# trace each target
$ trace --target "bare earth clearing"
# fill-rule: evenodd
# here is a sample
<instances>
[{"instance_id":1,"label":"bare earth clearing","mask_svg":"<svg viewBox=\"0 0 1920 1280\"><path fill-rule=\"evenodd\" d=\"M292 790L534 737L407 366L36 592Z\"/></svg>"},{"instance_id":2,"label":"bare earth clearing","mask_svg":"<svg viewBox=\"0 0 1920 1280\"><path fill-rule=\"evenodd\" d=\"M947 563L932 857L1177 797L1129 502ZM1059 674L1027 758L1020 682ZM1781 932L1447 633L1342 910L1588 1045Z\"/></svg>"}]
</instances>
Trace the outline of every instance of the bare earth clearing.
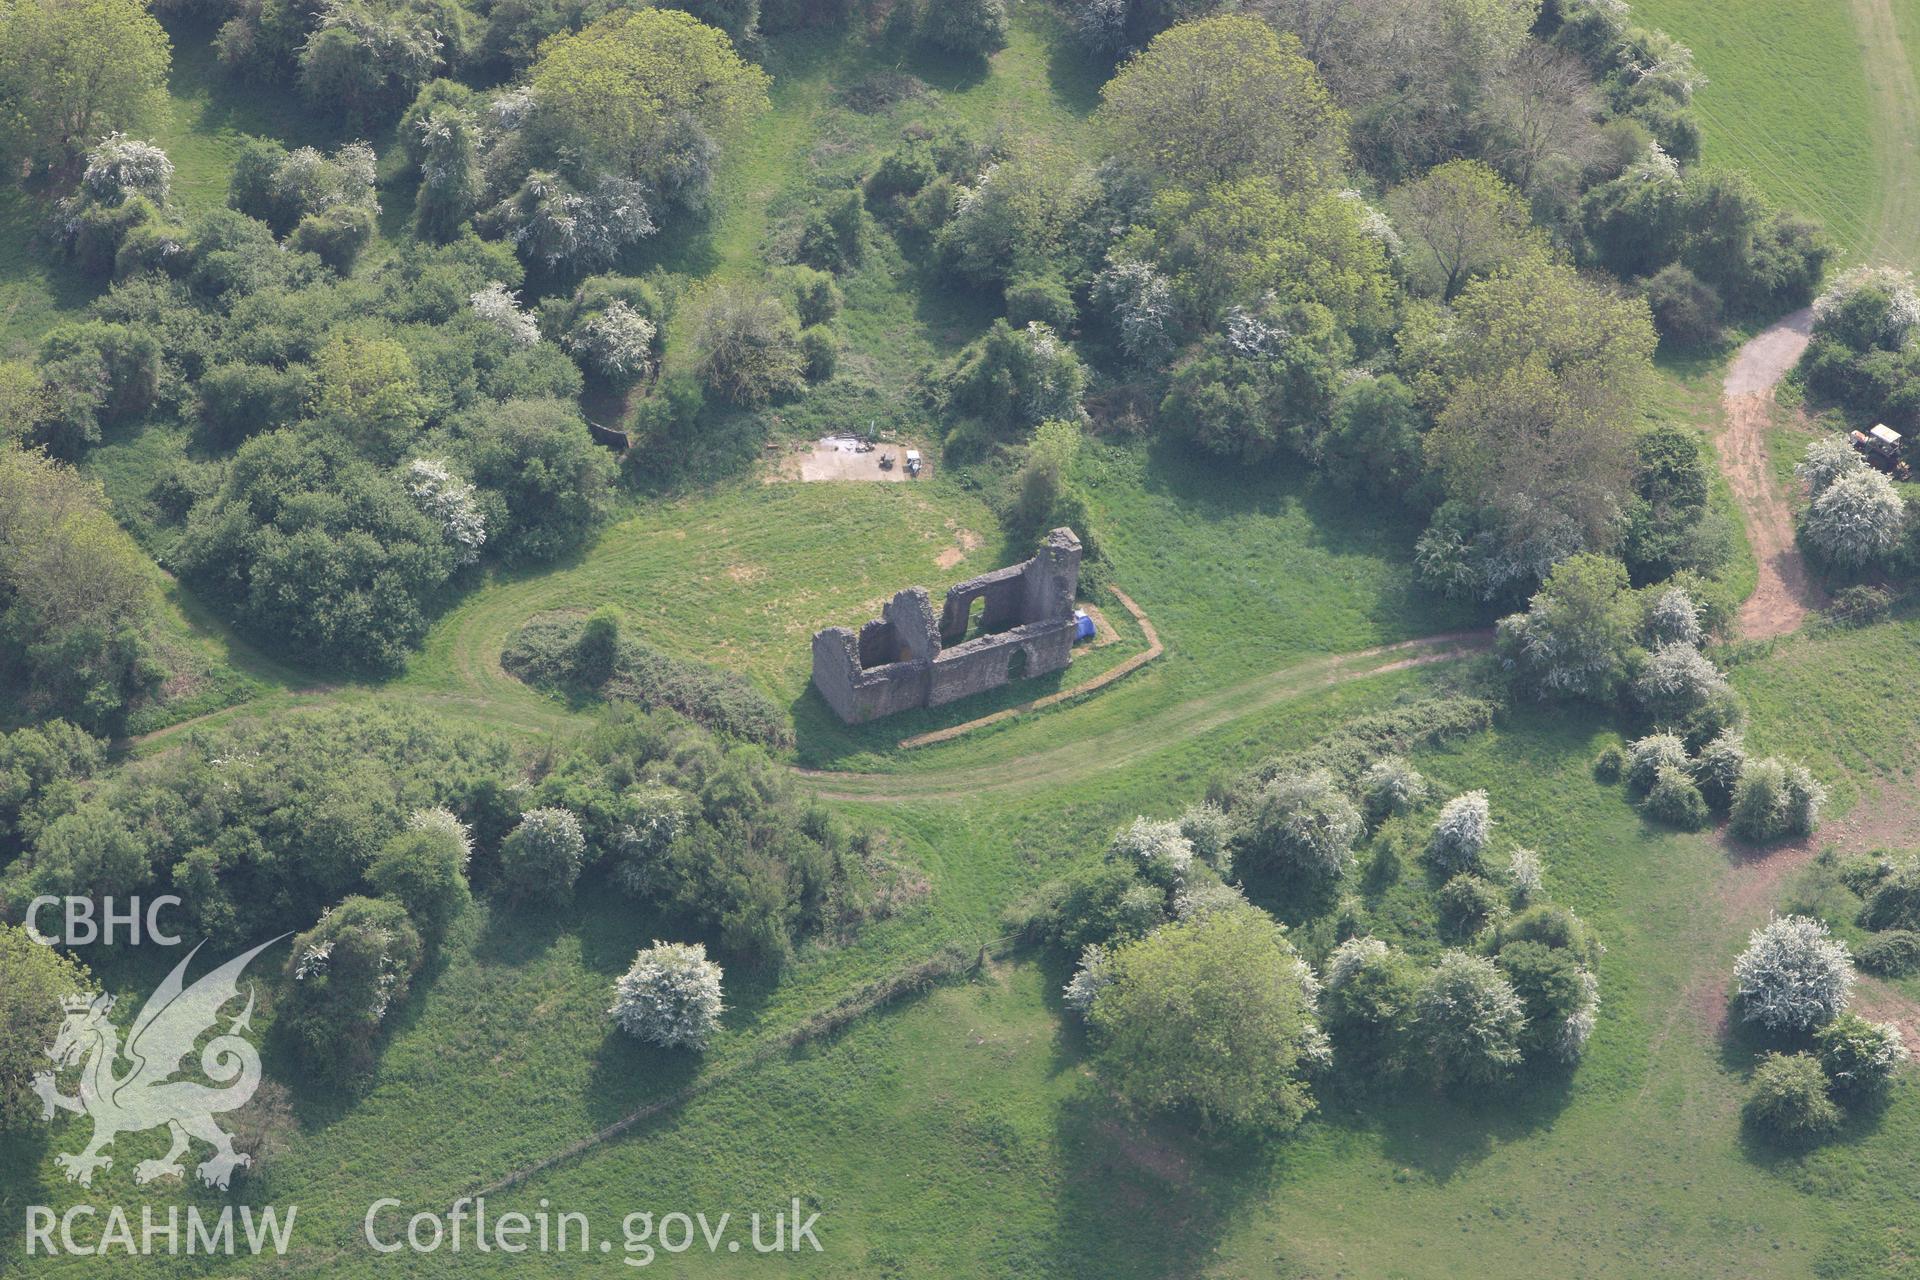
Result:
<instances>
[{"instance_id":1,"label":"bare earth clearing","mask_svg":"<svg viewBox=\"0 0 1920 1280\"><path fill-rule=\"evenodd\" d=\"M1719 441L1720 461L1738 503L1759 570L1757 588L1738 613L1738 631L1744 639L1764 639L1791 633L1823 602L1823 594L1811 578L1795 540L1792 508L1776 487L1765 437L1774 407L1774 388L1808 346L1812 314L1804 309L1779 320L1743 346L1728 367L1723 390L1725 421Z\"/></svg>"}]
</instances>

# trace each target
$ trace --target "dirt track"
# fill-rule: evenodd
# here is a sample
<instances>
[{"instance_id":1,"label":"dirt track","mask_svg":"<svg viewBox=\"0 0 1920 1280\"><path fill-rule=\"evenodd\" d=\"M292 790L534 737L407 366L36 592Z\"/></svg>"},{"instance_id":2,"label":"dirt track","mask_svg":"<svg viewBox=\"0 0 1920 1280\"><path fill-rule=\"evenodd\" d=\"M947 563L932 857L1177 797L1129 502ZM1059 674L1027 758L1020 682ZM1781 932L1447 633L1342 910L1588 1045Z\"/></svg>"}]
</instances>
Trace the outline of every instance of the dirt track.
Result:
<instances>
[{"instance_id":1,"label":"dirt track","mask_svg":"<svg viewBox=\"0 0 1920 1280\"><path fill-rule=\"evenodd\" d=\"M1800 310L1775 323L1743 346L1727 369L1723 386L1725 421L1718 441L1720 461L1738 504L1759 567L1757 588L1738 613L1738 629L1742 638L1761 639L1787 634L1797 629L1824 598L1811 576L1796 544L1792 508L1774 480L1773 466L1765 435L1774 409L1774 387L1798 360L1808 344L1812 311Z\"/></svg>"}]
</instances>

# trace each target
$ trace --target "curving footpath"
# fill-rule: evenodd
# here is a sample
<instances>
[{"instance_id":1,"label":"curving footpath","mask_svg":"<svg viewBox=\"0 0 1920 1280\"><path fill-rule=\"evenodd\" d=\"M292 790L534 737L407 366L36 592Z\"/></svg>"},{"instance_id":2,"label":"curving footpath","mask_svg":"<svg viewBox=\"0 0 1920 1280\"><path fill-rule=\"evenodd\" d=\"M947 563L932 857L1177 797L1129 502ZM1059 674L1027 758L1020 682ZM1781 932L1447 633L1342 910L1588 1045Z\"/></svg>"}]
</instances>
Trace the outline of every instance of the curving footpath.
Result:
<instances>
[{"instance_id":1,"label":"curving footpath","mask_svg":"<svg viewBox=\"0 0 1920 1280\"><path fill-rule=\"evenodd\" d=\"M1792 633L1825 598L1810 574L1796 541L1792 507L1776 483L1765 436L1775 408L1774 389L1809 345L1812 311L1804 308L1781 319L1744 344L1728 367L1723 386L1724 423L1718 438L1718 457L1738 505L1758 566L1758 583L1738 613L1738 630L1743 639L1765 639Z\"/></svg>"}]
</instances>

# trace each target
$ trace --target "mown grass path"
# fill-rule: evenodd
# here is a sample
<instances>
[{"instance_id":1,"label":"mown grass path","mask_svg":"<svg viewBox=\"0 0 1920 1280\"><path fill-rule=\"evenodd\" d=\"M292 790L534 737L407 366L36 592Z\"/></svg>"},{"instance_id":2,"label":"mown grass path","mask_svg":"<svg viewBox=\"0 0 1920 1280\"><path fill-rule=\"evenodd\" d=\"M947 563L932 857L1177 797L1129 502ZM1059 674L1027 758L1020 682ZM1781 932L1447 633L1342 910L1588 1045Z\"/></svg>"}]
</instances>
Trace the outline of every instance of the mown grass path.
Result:
<instances>
[{"instance_id":1,"label":"mown grass path","mask_svg":"<svg viewBox=\"0 0 1920 1280\"><path fill-rule=\"evenodd\" d=\"M1892 0L1848 0L1858 38L1870 95L1870 137L1879 195L1868 226L1869 241L1860 248L1867 259L1911 267L1920 263L1920 85L1916 85L1913 66L1901 37Z\"/></svg>"}]
</instances>

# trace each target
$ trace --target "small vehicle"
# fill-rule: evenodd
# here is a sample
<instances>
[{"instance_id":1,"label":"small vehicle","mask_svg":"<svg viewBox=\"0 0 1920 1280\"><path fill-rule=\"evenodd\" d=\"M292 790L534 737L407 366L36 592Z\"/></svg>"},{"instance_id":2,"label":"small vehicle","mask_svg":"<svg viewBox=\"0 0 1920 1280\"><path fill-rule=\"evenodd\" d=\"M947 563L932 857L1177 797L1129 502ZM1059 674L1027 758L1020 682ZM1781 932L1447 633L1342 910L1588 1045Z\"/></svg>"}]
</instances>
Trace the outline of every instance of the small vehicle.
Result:
<instances>
[{"instance_id":1,"label":"small vehicle","mask_svg":"<svg viewBox=\"0 0 1920 1280\"><path fill-rule=\"evenodd\" d=\"M907 473L910 477L916 478L921 474L922 466L919 450L907 450L905 454L905 465Z\"/></svg>"},{"instance_id":2,"label":"small vehicle","mask_svg":"<svg viewBox=\"0 0 1920 1280\"><path fill-rule=\"evenodd\" d=\"M1855 450L1862 455L1869 464L1898 480L1907 480L1910 475L1910 467L1902 458L1902 436L1881 423L1873 427L1870 432L1852 431L1849 438Z\"/></svg>"}]
</instances>

